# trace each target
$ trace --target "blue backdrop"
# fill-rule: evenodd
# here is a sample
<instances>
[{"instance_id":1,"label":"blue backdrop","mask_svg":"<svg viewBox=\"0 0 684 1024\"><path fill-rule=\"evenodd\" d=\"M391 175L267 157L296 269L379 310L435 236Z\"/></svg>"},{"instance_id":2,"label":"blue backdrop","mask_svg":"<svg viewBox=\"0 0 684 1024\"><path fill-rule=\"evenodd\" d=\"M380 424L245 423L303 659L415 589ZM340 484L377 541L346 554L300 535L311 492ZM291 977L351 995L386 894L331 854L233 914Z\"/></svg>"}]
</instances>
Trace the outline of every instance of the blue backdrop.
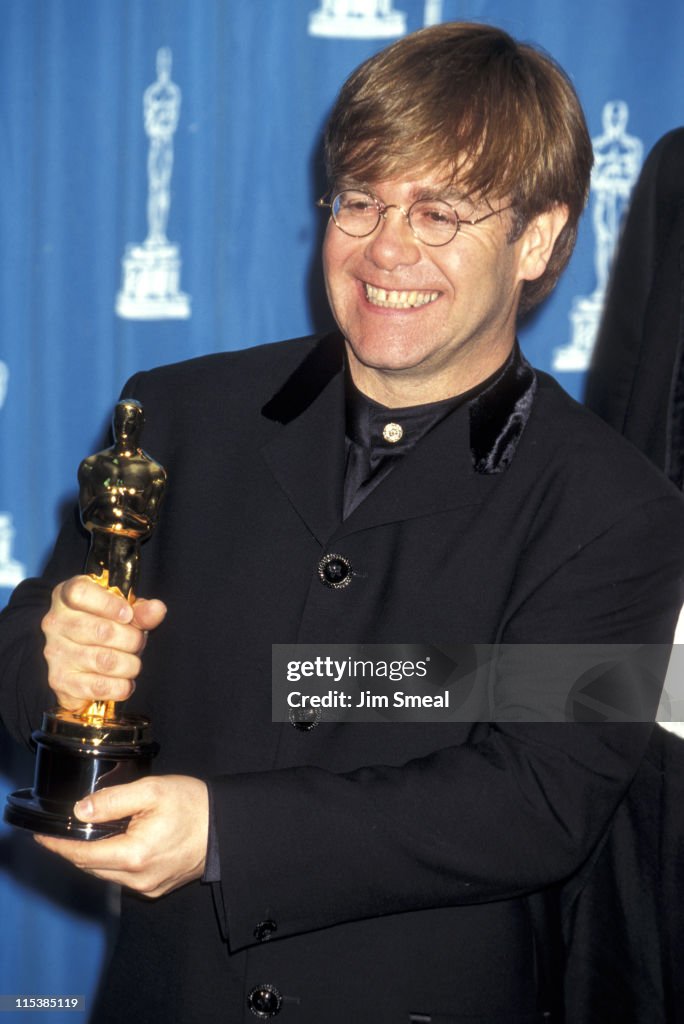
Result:
<instances>
[{"instance_id":1,"label":"blue backdrop","mask_svg":"<svg viewBox=\"0 0 684 1024\"><path fill-rule=\"evenodd\" d=\"M584 220L576 254L556 293L525 327L521 336L528 357L578 396L589 356L619 222L644 155L661 134L684 121L684 5L676 0L439 0L6 0L0 2L0 606L21 577L39 571L55 532L59 510L74 492L76 465L97 446L120 387L134 370L217 350L237 348L310 332L328 325L316 252L323 224L313 202L324 191L319 144L321 127L339 85L354 66L395 37L441 20L463 19L492 22L547 49L569 72L583 101L597 157L590 209ZM107 904L113 894L35 849L30 839L0 829L0 994L91 994L96 984L106 938ZM0 736L0 798L32 777L32 760Z\"/></svg>"}]
</instances>

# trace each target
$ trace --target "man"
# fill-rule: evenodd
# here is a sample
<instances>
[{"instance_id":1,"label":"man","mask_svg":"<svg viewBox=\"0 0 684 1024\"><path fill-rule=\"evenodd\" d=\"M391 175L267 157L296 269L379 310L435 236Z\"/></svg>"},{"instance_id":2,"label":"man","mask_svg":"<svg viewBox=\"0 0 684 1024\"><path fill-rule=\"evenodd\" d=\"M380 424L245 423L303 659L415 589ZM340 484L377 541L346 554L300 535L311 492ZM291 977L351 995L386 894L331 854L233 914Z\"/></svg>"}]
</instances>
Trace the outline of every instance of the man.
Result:
<instances>
[{"instance_id":1,"label":"man","mask_svg":"<svg viewBox=\"0 0 684 1024\"><path fill-rule=\"evenodd\" d=\"M43 579L19 587L2 627L2 716L23 737L52 699L75 711L94 699L128 699L144 659L144 675L129 707L150 713L161 748L153 778L102 791L76 809L85 821L132 816L127 834L96 843L40 840L80 867L125 887L120 932L95 1020L232 1021L275 1018L312 1024L561 1020L557 886L580 870L600 842L641 761L650 733L648 725L543 723L505 687L491 698L493 723L343 724L293 717L293 723L271 723L272 643L635 644L669 643L682 596L684 521L680 496L636 452L525 362L515 343L516 317L548 293L569 257L588 188L592 150L578 101L564 74L545 56L492 27L449 23L408 36L364 64L343 86L325 141L331 186L324 258L327 291L341 334L213 356L135 376L125 390L146 408L146 447L168 468L169 482L161 524L142 554L141 598L133 608L80 576L84 538L67 525Z\"/></svg>"}]
</instances>

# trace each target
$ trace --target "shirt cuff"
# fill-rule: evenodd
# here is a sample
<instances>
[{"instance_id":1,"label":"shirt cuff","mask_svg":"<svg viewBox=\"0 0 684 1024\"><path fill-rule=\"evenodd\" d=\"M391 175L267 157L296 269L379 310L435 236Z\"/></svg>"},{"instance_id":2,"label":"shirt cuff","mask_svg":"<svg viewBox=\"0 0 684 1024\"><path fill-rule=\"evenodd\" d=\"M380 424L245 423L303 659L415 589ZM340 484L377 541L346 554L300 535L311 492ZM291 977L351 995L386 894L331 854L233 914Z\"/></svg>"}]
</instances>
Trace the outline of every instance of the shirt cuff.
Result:
<instances>
[{"instance_id":1,"label":"shirt cuff","mask_svg":"<svg viewBox=\"0 0 684 1024\"><path fill-rule=\"evenodd\" d=\"M213 787L211 783L207 782L208 797L209 803L209 816L207 850L205 868L201 881L206 883L221 882L219 843L215 818Z\"/></svg>"}]
</instances>

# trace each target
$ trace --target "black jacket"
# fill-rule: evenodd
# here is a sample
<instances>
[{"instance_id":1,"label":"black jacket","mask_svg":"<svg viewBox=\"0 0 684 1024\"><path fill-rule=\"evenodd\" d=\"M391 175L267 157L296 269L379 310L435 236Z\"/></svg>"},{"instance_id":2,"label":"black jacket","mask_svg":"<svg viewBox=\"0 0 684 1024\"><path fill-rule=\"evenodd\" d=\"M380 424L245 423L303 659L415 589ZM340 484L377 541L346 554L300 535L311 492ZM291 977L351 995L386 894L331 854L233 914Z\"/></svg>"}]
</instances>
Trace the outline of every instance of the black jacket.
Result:
<instances>
[{"instance_id":1,"label":"black jacket","mask_svg":"<svg viewBox=\"0 0 684 1024\"><path fill-rule=\"evenodd\" d=\"M558 968L558 886L582 868L604 834L644 754L650 729L639 725L531 723L501 720L496 724L321 724L308 732L271 721L271 643L307 642L579 644L669 642L682 600L684 521L681 496L631 446L517 357L492 387L439 423L343 523L340 516L344 462L344 395L341 340L335 335L209 357L138 375L127 390L144 404L147 421L144 445L169 471L169 489L159 528L144 550L140 593L166 600L170 612L145 652L145 670L129 707L150 713L162 750L155 769L211 779L221 857L221 883L190 885L155 902L125 895L120 935L96 1020L207 1022L255 1020L247 999L254 988L271 983L283 998L277 1019L310 1024L537 1021L560 995ZM37 625L53 584L81 569L87 543L71 523L65 527L45 577L20 586L0 628L3 719L24 738L48 700ZM350 586L333 590L322 583L316 567L325 552L343 555L354 569Z\"/></svg>"}]
</instances>

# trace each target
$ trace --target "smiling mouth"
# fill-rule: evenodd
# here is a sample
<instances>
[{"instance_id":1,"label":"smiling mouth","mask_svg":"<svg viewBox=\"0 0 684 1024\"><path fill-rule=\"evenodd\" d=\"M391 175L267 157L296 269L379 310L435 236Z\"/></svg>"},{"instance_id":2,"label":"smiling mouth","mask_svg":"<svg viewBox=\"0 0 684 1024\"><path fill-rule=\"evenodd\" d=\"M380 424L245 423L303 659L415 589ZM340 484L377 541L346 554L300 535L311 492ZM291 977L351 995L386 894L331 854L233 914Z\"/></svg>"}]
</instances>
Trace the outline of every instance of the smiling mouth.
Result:
<instances>
[{"instance_id":1,"label":"smiling mouth","mask_svg":"<svg viewBox=\"0 0 684 1024\"><path fill-rule=\"evenodd\" d=\"M381 288L377 288L367 283L364 283L366 297L371 304L380 308L409 309L425 306L437 300L440 294L438 291L406 291L388 290Z\"/></svg>"}]
</instances>

